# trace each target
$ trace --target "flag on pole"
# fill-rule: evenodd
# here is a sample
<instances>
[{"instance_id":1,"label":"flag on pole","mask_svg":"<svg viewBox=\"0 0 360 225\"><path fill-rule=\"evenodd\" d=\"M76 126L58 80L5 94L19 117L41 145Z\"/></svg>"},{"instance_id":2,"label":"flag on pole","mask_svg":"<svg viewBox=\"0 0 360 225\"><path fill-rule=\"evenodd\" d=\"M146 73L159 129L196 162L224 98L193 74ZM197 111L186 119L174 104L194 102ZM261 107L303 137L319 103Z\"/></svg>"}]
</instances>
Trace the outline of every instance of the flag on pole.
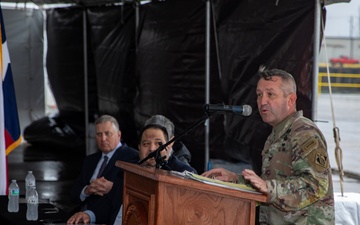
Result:
<instances>
[{"instance_id":1,"label":"flag on pole","mask_svg":"<svg viewBox=\"0 0 360 225\"><path fill-rule=\"evenodd\" d=\"M1 42L0 49L0 75L1 79L0 92L0 195L5 195L7 192L8 180L7 176L8 172L7 167L7 155L14 149L21 144L22 138L20 129L18 116L17 109L16 99L12 74L10 63L10 59L6 40L5 31L1 7L0 5L0 27L1 25L0 33Z\"/></svg>"}]
</instances>

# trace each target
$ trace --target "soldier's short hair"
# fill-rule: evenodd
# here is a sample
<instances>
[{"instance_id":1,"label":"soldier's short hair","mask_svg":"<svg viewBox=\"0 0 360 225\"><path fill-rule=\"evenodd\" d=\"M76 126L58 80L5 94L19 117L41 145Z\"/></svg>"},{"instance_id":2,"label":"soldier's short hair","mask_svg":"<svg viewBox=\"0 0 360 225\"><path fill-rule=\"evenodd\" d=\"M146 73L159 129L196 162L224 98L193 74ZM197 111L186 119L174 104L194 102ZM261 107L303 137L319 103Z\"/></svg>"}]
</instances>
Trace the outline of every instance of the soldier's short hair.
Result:
<instances>
[{"instance_id":1,"label":"soldier's short hair","mask_svg":"<svg viewBox=\"0 0 360 225\"><path fill-rule=\"evenodd\" d=\"M267 69L263 66L262 65L259 69L258 73L259 75L259 79L272 80L273 80L273 77L280 77L284 83L288 84L290 88L291 89L286 91L284 87L284 91L292 93L290 92L296 93L296 83L294 77L289 73L283 70L274 68L275 69ZM284 94L288 94L290 93L286 93Z\"/></svg>"}]
</instances>

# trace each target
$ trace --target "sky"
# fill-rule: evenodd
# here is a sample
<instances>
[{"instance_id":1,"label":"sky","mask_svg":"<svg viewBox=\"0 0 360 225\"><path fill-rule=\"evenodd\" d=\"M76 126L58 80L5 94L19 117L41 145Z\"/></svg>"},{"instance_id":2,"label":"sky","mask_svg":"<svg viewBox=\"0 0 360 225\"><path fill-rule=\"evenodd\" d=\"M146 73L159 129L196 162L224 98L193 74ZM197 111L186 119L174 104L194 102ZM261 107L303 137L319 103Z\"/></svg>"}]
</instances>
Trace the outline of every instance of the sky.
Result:
<instances>
[{"instance_id":1,"label":"sky","mask_svg":"<svg viewBox=\"0 0 360 225\"><path fill-rule=\"evenodd\" d=\"M327 11L327 16L325 30L325 37L350 37L351 33L350 31L352 26L352 37L360 37L360 0L351 0L350 3L336 3L328 5L325 7ZM352 24L351 22L352 19Z\"/></svg>"}]
</instances>

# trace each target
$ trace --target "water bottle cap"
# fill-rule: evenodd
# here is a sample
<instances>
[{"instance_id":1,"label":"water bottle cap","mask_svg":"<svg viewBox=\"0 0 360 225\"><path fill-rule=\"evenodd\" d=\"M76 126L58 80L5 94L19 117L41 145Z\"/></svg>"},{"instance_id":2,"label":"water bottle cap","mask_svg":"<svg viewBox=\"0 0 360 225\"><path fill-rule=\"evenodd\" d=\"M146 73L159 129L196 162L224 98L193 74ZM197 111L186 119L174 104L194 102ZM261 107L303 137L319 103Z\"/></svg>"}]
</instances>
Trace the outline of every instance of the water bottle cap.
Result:
<instances>
[{"instance_id":1,"label":"water bottle cap","mask_svg":"<svg viewBox=\"0 0 360 225\"><path fill-rule=\"evenodd\" d=\"M12 180L13 184L14 183L18 180Z\"/></svg>"},{"instance_id":2,"label":"water bottle cap","mask_svg":"<svg viewBox=\"0 0 360 225\"><path fill-rule=\"evenodd\" d=\"M32 173L34 171L28 171L28 173Z\"/></svg>"}]
</instances>

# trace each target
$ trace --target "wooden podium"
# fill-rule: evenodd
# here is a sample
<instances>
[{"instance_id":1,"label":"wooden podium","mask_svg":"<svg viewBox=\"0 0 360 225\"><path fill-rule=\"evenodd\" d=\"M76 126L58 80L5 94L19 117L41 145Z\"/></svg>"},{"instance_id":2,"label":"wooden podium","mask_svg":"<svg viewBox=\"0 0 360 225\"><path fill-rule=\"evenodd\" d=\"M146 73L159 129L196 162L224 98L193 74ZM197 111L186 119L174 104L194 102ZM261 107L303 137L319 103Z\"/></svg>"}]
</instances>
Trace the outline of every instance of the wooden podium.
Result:
<instances>
[{"instance_id":1,"label":"wooden podium","mask_svg":"<svg viewBox=\"0 0 360 225\"><path fill-rule=\"evenodd\" d=\"M175 175L168 171L152 168L142 167L138 165L119 161L115 164L124 170L123 225L183 225L187 224L200 225L242 225L255 224L256 202L266 202L267 198L266 195L225 188L192 180Z\"/></svg>"}]
</instances>

